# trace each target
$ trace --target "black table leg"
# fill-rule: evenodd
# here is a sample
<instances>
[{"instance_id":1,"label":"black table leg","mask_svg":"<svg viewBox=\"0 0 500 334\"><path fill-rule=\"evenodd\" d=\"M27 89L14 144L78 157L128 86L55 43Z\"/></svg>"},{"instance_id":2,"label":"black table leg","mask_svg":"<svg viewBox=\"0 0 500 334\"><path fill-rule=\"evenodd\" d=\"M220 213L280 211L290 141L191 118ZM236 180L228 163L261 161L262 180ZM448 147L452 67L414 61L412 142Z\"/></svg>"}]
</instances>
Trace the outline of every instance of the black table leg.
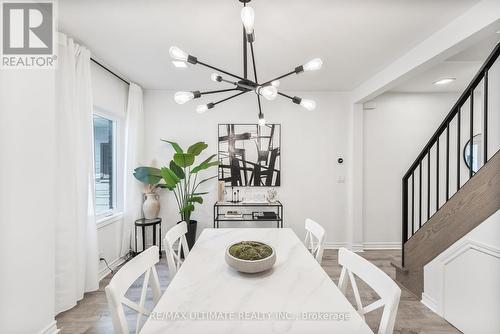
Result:
<instances>
[{"instance_id":1,"label":"black table leg","mask_svg":"<svg viewBox=\"0 0 500 334\"><path fill-rule=\"evenodd\" d=\"M142 226L142 243L143 241L142 250L143 252L145 249L145 226Z\"/></svg>"},{"instance_id":2,"label":"black table leg","mask_svg":"<svg viewBox=\"0 0 500 334\"><path fill-rule=\"evenodd\" d=\"M156 245L156 226L153 226L152 231L153 229L153 245Z\"/></svg>"},{"instance_id":3,"label":"black table leg","mask_svg":"<svg viewBox=\"0 0 500 334\"><path fill-rule=\"evenodd\" d=\"M134 226L135 232L135 246L134 253L137 254L137 249L138 251L137 246L137 226Z\"/></svg>"},{"instance_id":4,"label":"black table leg","mask_svg":"<svg viewBox=\"0 0 500 334\"><path fill-rule=\"evenodd\" d=\"M161 242L162 237L161 230L161 223L157 224L159 225L159 256L161 259L162 255Z\"/></svg>"}]
</instances>

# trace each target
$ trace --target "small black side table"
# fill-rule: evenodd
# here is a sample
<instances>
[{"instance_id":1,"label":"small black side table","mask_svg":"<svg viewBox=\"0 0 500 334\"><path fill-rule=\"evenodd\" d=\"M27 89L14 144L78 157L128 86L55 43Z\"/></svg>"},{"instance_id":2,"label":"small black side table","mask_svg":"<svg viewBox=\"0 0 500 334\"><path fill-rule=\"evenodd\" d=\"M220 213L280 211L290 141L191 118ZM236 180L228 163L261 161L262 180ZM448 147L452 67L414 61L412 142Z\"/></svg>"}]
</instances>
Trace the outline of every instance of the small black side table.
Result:
<instances>
[{"instance_id":1,"label":"small black side table","mask_svg":"<svg viewBox=\"0 0 500 334\"><path fill-rule=\"evenodd\" d=\"M161 224L162 220L161 218L149 219L142 218L136 220L134 224L135 224L135 246L136 254L140 253L137 248L137 228L140 227L142 228L142 251L146 250L145 249L145 228L148 226L152 226L153 240L153 245L157 245L156 238L156 233L157 225L159 228L159 257L161 258L162 255L161 250Z\"/></svg>"}]
</instances>

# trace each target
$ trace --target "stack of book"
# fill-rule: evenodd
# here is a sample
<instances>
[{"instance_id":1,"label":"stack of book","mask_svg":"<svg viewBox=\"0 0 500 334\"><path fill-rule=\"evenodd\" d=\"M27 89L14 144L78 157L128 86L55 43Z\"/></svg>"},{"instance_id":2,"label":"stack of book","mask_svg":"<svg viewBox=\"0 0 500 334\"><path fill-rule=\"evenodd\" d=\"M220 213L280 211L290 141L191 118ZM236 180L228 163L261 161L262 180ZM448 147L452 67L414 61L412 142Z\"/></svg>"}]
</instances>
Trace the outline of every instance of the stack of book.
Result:
<instances>
[{"instance_id":1,"label":"stack of book","mask_svg":"<svg viewBox=\"0 0 500 334\"><path fill-rule=\"evenodd\" d=\"M264 220L274 220L278 218L276 212L268 211L265 211L261 212L253 212L252 217L253 215L253 219Z\"/></svg>"},{"instance_id":2,"label":"stack of book","mask_svg":"<svg viewBox=\"0 0 500 334\"><path fill-rule=\"evenodd\" d=\"M224 216L226 220L227 219L241 219L243 218L243 214L241 212L235 211L227 211Z\"/></svg>"}]
</instances>

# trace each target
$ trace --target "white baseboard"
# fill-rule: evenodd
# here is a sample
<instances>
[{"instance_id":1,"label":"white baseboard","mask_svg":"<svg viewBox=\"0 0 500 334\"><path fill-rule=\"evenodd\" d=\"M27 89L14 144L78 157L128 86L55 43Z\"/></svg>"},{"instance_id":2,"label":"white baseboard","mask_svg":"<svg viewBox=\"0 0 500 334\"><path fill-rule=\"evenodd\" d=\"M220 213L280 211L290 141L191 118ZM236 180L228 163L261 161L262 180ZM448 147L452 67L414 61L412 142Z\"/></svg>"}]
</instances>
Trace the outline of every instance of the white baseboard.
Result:
<instances>
[{"instance_id":1,"label":"white baseboard","mask_svg":"<svg viewBox=\"0 0 500 334\"><path fill-rule=\"evenodd\" d=\"M324 246L326 250L327 249L338 249L342 247L346 247L348 246L346 242L325 242Z\"/></svg>"},{"instance_id":2,"label":"white baseboard","mask_svg":"<svg viewBox=\"0 0 500 334\"><path fill-rule=\"evenodd\" d=\"M422 295L421 303L435 313L439 315L437 311L438 307L437 302L432 298L423 292Z\"/></svg>"},{"instance_id":3,"label":"white baseboard","mask_svg":"<svg viewBox=\"0 0 500 334\"><path fill-rule=\"evenodd\" d=\"M363 246L365 250L400 250L401 248L401 242L397 241L399 242L364 242Z\"/></svg>"},{"instance_id":4,"label":"white baseboard","mask_svg":"<svg viewBox=\"0 0 500 334\"><path fill-rule=\"evenodd\" d=\"M110 264L109 262L109 267L113 270L125 262L126 255L122 257L118 258L113 261ZM105 277L110 273L110 271L107 266L106 267L99 271L99 281L103 279Z\"/></svg>"},{"instance_id":5,"label":"white baseboard","mask_svg":"<svg viewBox=\"0 0 500 334\"><path fill-rule=\"evenodd\" d=\"M40 332L40 334L55 334L59 332L59 330L57 327L56 322L54 319L49 325Z\"/></svg>"}]
</instances>

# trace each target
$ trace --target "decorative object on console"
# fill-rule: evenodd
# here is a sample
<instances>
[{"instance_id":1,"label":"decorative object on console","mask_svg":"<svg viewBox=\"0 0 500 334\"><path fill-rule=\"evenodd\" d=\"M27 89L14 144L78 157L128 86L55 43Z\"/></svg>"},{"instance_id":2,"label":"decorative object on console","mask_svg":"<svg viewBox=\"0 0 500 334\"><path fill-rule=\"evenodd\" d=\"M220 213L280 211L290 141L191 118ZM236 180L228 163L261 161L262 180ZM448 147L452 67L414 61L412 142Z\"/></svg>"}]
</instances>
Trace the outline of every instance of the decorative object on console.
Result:
<instances>
[{"instance_id":1,"label":"decorative object on console","mask_svg":"<svg viewBox=\"0 0 500 334\"><path fill-rule=\"evenodd\" d=\"M225 181L227 185L236 186L280 186L281 174L281 126L278 124L267 124L263 127L256 124L219 124L218 136L219 172L219 181Z\"/></svg>"},{"instance_id":2,"label":"decorative object on console","mask_svg":"<svg viewBox=\"0 0 500 334\"><path fill-rule=\"evenodd\" d=\"M271 203L276 202L278 198L278 195L276 189L272 188L267 190L267 201Z\"/></svg>"},{"instance_id":3,"label":"decorative object on console","mask_svg":"<svg viewBox=\"0 0 500 334\"><path fill-rule=\"evenodd\" d=\"M225 199L225 183L223 181L219 181L218 184L218 200L219 202L223 202Z\"/></svg>"},{"instance_id":4,"label":"decorative object on console","mask_svg":"<svg viewBox=\"0 0 500 334\"><path fill-rule=\"evenodd\" d=\"M226 263L230 266L238 271L245 273L259 273L271 269L276 260L276 254L273 247L264 243L257 241L242 241L233 244L227 247L225 255Z\"/></svg>"},{"instance_id":5,"label":"decorative object on console","mask_svg":"<svg viewBox=\"0 0 500 334\"><path fill-rule=\"evenodd\" d=\"M260 98L261 96L268 100L274 100L277 95L290 99L294 103L299 104L308 110L313 110L316 105L314 101L303 99L294 95L293 97L278 91L280 84L279 80L293 74L298 74L303 72L319 70L322 66L322 59L316 58L301 66L297 66L291 71L267 81L258 82L254 49L255 36L254 31L254 10L250 7L245 5L251 0L239 0L244 6L241 12L241 17L243 25L243 72L242 76L231 73L200 61L197 57L187 54L176 46L172 46L169 51L171 57L175 65L188 63L194 65L198 64L229 76L237 80L236 82L223 77L217 73L211 74L211 79L216 82L222 82L230 84L233 88L209 91L188 91L175 93L174 99L179 104L183 104L193 99L199 98L204 95L226 92L235 92L237 93L216 102L211 102L207 104L199 105L196 109L198 113L203 113L210 109L214 108L217 104L224 102L248 92L255 92L257 99L259 110L259 124L264 125L265 121ZM251 57L253 68L253 79L249 79L247 62L248 54L248 46L250 47Z\"/></svg>"},{"instance_id":6,"label":"decorative object on console","mask_svg":"<svg viewBox=\"0 0 500 334\"><path fill-rule=\"evenodd\" d=\"M160 173L160 169L152 167L138 167L134 169L133 175L136 179L145 185L146 185L147 189L145 193L144 192L145 199L142 206L144 218L149 219L153 219L158 218L160 208L160 204L159 199L158 190L167 186L161 182L162 180Z\"/></svg>"},{"instance_id":7,"label":"decorative object on console","mask_svg":"<svg viewBox=\"0 0 500 334\"><path fill-rule=\"evenodd\" d=\"M481 166L483 160L482 153L483 153L482 146L482 134L475 134L472 139L472 152L471 149L471 140L469 139L465 145L463 151L463 158L466 165L468 169L472 169L473 174L477 172Z\"/></svg>"},{"instance_id":8,"label":"decorative object on console","mask_svg":"<svg viewBox=\"0 0 500 334\"><path fill-rule=\"evenodd\" d=\"M208 146L205 142L198 142L192 145L184 152L180 145L173 141L161 140L170 144L175 152L173 158L170 162L168 167L163 167L159 170L165 183L165 187L174 193L181 218L180 222L184 221L188 223L188 231L186 235L187 242L190 249L193 247L195 241L197 221L191 219L192 212L195 210L195 203L202 204L203 200L202 196L208 192L198 192L198 187L202 184L216 177L214 176L198 181L199 172L218 165L218 161L212 161L216 154L210 156L199 164L193 167L196 157L200 155Z\"/></svg>"}]
</instances>

